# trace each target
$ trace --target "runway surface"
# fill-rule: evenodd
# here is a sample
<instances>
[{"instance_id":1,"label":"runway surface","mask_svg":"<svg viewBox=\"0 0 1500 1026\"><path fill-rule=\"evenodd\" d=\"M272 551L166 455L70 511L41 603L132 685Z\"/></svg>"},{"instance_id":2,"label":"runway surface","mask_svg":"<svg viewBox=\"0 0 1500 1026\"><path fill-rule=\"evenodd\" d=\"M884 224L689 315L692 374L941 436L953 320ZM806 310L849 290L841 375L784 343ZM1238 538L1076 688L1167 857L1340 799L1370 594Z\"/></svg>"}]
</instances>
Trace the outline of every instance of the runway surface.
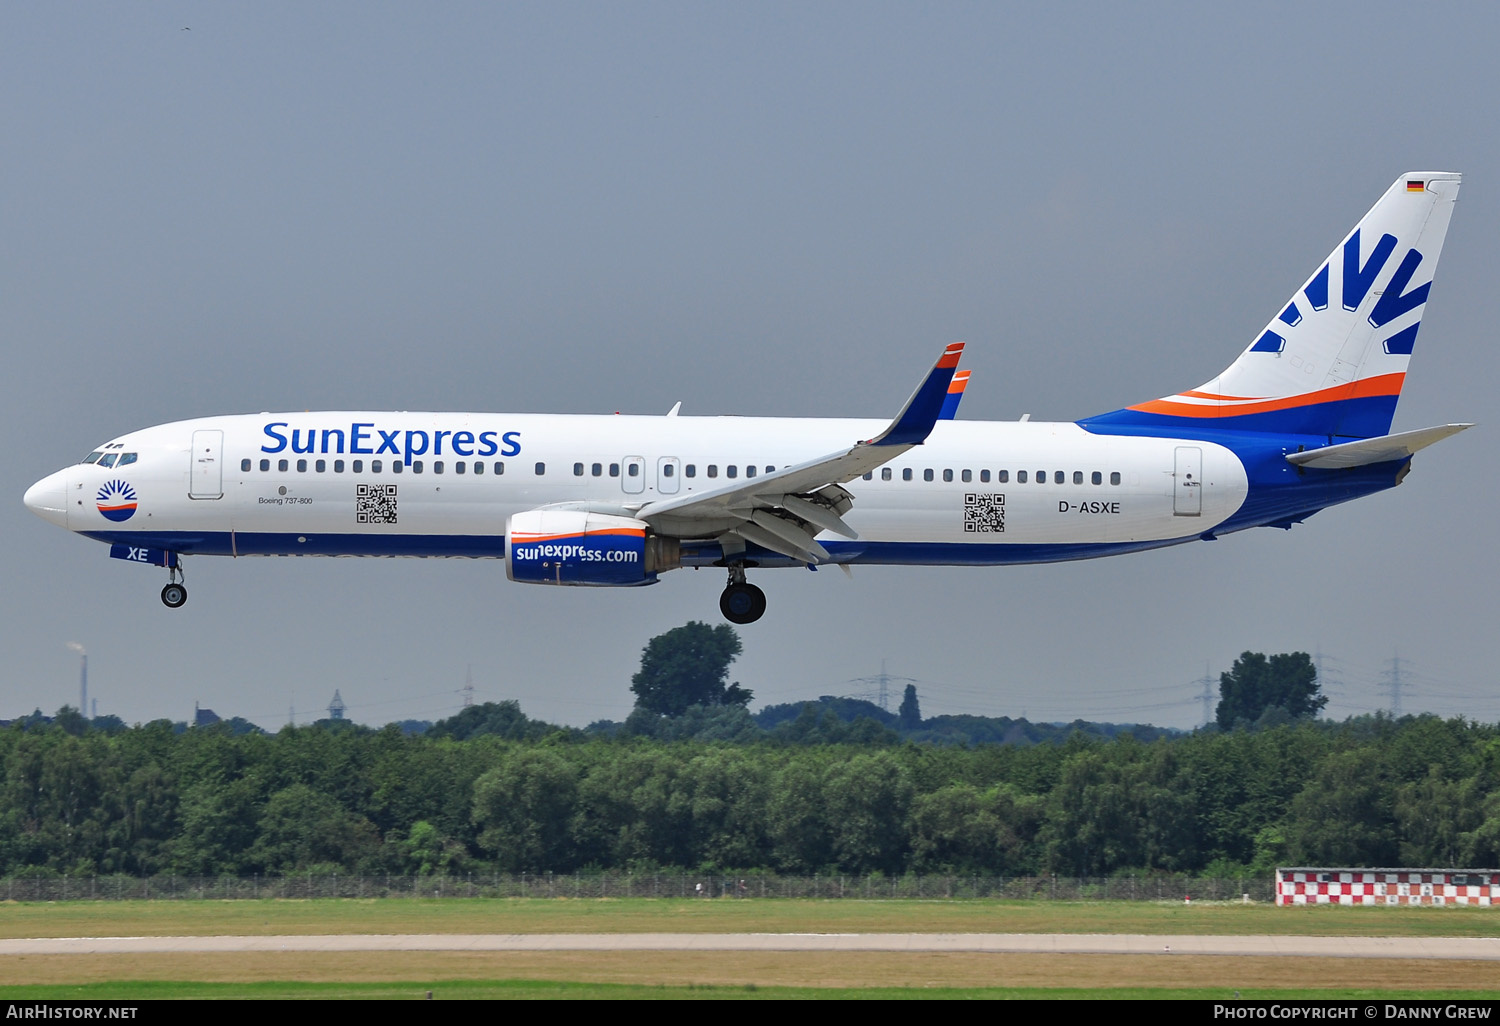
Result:
<instances>
[{"instance_id":1,"label":"runway surface","mask_svg":"<svg viewBox=\"0 0 1500 1026\"><path fill-rule=\"evenodd\" d=\"M836 951L1203 955L1484 960L1500 961L1500 938L1415 938L1155 935L874 933L866 934L779 934L642 933L634 934L455 934L23 938L0 940L0 955L151 953L442 951Z\"/></svg>"}]
</instances>

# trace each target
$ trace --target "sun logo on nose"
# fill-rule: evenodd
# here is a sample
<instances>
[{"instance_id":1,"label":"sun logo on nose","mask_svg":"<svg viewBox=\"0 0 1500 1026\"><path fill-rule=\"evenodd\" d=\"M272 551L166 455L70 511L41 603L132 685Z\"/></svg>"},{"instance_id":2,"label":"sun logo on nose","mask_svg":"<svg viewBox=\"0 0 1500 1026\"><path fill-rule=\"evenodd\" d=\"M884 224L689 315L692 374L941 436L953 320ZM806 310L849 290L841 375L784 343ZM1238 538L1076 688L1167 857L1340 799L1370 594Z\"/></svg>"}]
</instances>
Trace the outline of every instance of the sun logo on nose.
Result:
<instances>
[{"instance_id":1,"label":"sun logo on nose","mask_svg":"<svg viewBox=\"0 0 1500 1026\"><path fill-rule=\"evenodd\" d=\"M106 519L115 522L122 522L132 517L137 508L137 495L131 486L123 480L116 479L107 482L101 487L96 496L96 504L99 511Z\"/></svg>"}]
</instances>

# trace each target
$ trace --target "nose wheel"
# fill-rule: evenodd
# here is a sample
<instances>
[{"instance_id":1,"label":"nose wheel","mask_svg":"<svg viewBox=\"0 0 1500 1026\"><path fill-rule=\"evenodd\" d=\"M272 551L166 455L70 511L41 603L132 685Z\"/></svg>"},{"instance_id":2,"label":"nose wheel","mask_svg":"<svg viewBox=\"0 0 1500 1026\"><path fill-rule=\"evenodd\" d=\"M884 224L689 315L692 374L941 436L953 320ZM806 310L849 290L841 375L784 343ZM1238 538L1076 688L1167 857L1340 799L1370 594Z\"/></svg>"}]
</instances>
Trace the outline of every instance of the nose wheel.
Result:
<instances>
[{"instance_id":1,"label":"nose wheel","mask_svg":"<svg viewBox=\"0 0 1500 1026\"><path fill-rule=\"evenodd\" d=\"M187 591L183 582L183 576L180 569L174 568L170 570L170 581L161 591L161 599L164 605L171 609L177 609L184 605L187 600Z\"/></svg>"},{"instance_id":2,"label":"nose wheel","mask_svg":"<svg viewBox=\"0 0 1500 1026\"><path fill-rule=\"evenodd\" d=\"M743 568L735 567L730 570L730 580L720 598L720 611L726 619L735 624L748 624L756 621L766 612L767 602L764 592L756 586L746 582Z\"/></svg>"}]
</instances>

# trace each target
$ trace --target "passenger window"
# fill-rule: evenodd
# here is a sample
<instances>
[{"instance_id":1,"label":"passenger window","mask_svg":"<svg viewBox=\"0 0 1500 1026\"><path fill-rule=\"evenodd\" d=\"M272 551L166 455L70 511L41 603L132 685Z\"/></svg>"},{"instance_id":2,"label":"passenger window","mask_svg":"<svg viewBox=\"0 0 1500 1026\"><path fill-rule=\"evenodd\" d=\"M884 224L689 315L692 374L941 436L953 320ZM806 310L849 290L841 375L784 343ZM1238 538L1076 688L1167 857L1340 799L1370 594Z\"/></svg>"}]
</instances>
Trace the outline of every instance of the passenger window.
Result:
<instances>
[{"instance_id":1,"label":"passenger window","mask_svg":"<svg viewBox=\"0 0 1500 1026\"><path fill-rule=\"evenodd\" d=\"M944 482L953 482L953 471L950 469L944 469L943 474L943 478Z\"/></svg>"},{"instance_id":2,"label":"passenger window","mask_svg":"<svg viewBox=\"0 0 1500 1026\"><path fill-rule=\"evenodd\" d=\"M484 465L482 461L475 461L473 464L473 473L476 475L482 475L484 471Z\"/></svg>"},{"instance_id":3,"label":"passenger window","mask_svg":"<svg viewBox=\"0 0 1500 1026\"><path fill-rule=\"evenodd\" d=\"M1028 483L1028 472L1022 470L1017 472L1017 483Z\"/></svg>"},{"instance_id":4,"label":"passenger window","mask_svg":"<svg viewBox=\"0 0 1500 1026\"><path fill-rule=\"evenodd\" d=\"M873 479L873 471L865 473L862 477L863 480L870 481Z\"/></svg>"},{"instance_id":5,"label":"passenger window","mask_svg":"<svg viewBox=\"0 0 1500 1026\"><path fill-rule=\"evenodd\" d=\"M363 473L364 466L362 460L353 460L351 469L353 473L358 474Z\"/></svg>"},{"instance_id":6,"label":"passenger window","mask_svg":"<svg viewBox=\"0 0 1500 1026\"><path fill-rule=\"evenodd\" d=\"M596 477L601 477L603 472L603 468L602 464L596 462L591 465L591 476Z\"/></svg>"},{"instance_id":7,"label":"passenger window","mask_svg":"<svg viewBox=\"0 0 1500 1026\"><path fill-rule=\"evenodd\" d=\"M613 478L619 476L620 472L620 465L617 463L611 463L609 466L609 476Z\"/></svg>"},{"instance_id":8,"label":"passenger window","mask_svg":"<svg viewBox=\"0 0 1500 1026\"><path fill-rule=\"evenodd\" d=\"M930 468L928 468L923 470L923 481L930 482L934 480L934 471Z\"/></svg>"},{"instance_id":9,"label":"passenger window","mask_svg":"<svg viewBox=\"0 0 1500 1026\"><path fill-rule=\"evenodd\" d=\"M637 463L631 463L626 467L627 476L632 477L636 477L640 476L641 470L641 465Z\"/></svg>"},{"instance_id":10,"label":"passenger window","mask_svg":"<svg viewBox=\"0 0 1500 1026\"><path fill-rule=\"evenodd\" d=\"M692 463L685 465L684 472L685 477L690 478L694 478L696 475L696 466Z\"/></svg>"},{"instance_id":11,"label":"passenger window","mask_svg":"<svg viewBox=\"0 0 1500 1026\"><path fill-rule=\"evenodd\" d=\"M774 473L775 469L774 465L767 465L764 469L767 474Z\"/></svg>"},{"instance_id":12,"label":"passenger window","mask_svg":"<svg viewBox=\"0 0 1500 1026\"><path fill-rule=\"evenodd\" d=\"M278 462L278 472L286 472L289 468L289 461L286 459L280 459Z\"/></svg>"},{"instance_id":13,"label":"passenger window","mask_svg":"<svg viewBox=\"0 0 1500 1026\"><path fill-rule=\"evenodd\" d=\"M1083 484L1083 473L1080 471L1073 471L1073 484L1078 485Z\"/></svg>"},{"instance_id":14,"label":"passenger window","mask_svg":"<svg viewBox=\"0 0 1500 1026\"><path fill-rule=\"evenodd\" d=\"M669 463L662 465L661 470L663 478L670 478L674 476L674 466Z\"/></svg>"},{"instance_id":15,"label":"passenger window","mask_svg":"<svg viewBox=\"0 0 1500 1026\"><path fill-rule=\"evenodd\" d=\"M345 469L345 461L341 460L334 460L334 473L343 473Z\"/></svg>"},{"instance_id":16,"label":"passenger window","mask_svg":"<svg viewBox=\"0 0 1500 1026\"><path fill-rule=\"evenodd\" d=\"M1092 484L1097 485L1102 484L1102 474L1098 471L1093 471L1091 477Z\"/></svg>"},{"instance_id":17,"label":"passenger window","mask_svg":"<svg viewBox=\"0 0 1500 1026\"><path fill-rule=\"evenodd\" d=\"M1035 472L1035 478L1034 476L1035 483L1044 484L1047 482L1047 472L1043 471Z\"/></svg>"},{"instance_id":18,"label":"passenger window","mask_svg":"<svg viewBox=\"0 0 1500 1026\"><path fill-rule=\"evenodd\" d=\"M371 473L377 474L381 472L383 464L382 461L377 459L371 461Z\"/></svg>"},{"instance_id":19,"label":"passenger window","mask_svg":"<svg viewBox=\"0 0 1500 1026\"><path fill-rule=\"evenodd\" d=\"M980 470L980 479L981 483L988 483L991 478L991 472L987 469Z\"/></svg>"},{"instance_id":20,"label":"passenger window","mask_svg":"<svg viewBox=\"0 0 1500 1026\"><path fill-rule=\"evenodd\" d=\"M259 468L260 472L268 472L270 469L270 463L269 459L264 459L260 459Z\"/></svg>"},{"instance_id":21,"label":"passenger window","mask_svg":"<svg viewBox=\"0 0 1500 1026\"><path fill-rule=\"evenodd\" d=\"M296 470L300 473L305 473L307 470L308 463L306 459L300 459L296 461Z\"/></svg>"},{"instance_id":22,"label":"passenger window","mask_svg":"<svg viewBox=\"0 0 1500 1026\"><path fill-rule=\"evenodd\" d=\"M963 469L961 476L961 480L965 483L971 482L972 478L972 472L968 469Z\"/></svg>"},{"instance_id":23,"label":"passenger window","mask_svg":"<svg viewBox=\"0 0 1500 1026\"><path fill-rule=\"evenodd\" d=\"M119 460L117 466L122 467L136 462L138 453L130 452L121 455Z\"/></svg>"},{"instance_id":24,"label":"passenger window","mask_svg":"<svg viewBox=\"0 0 1500 1026\"><path fill-rule=\"evenodd\" d=\"M503 461L495 461L493 465L493 473L498 476L503 474L505 469L505 465Z\"/></svg>"},{"instance_id":25,"label":"passenger window","mask_svg":"<svg viewBox=\"0 0 1500 1026\"><path fill-rule=\"evenodd\" d=\"M444 471L444 461L434 461L433 472L436 474L442 474Z\"/></svg>"},{"instance_id":26,"label":"passenger window","mask_svg":"<svg viewBox=\"0 0 1500 1026\"><path fill-rule=\"evenodd\" d=\"M113 467L118 457L118 453L110 453L100 458L98 465L106 468Z\"/></svg>"},{"instance_id":27,"label":"passenger window","mask_svg":"<svg viewBox=\"0 0 1500 1026\"><path fill-rule=\"evenodd\" d=\"M545 472L545 462L537 462L535 465L535 476L544 476Z\"/></svg>"},{"instance_id":28,"label":"passenger window","mask_svg":"<svg viewBox=\"0 0 1500 1026\"><path fill-rule=\"evenodd\" d=\"M1066 478L1065 473L1059 470L1054 472L1054 483L1059 485L1064 484Z\"/></svg>"},{"instance_id":29,"label":"passenger window","mask_svg":"<svg viewBox=\"0 0 1500 1026\"><path fill-rule=\"evenodd\" d=\"M718 474L718 469L717 465L711 464L707 466L707 478L717 478Z\"/></svg>"},{"instance_id":30,"label":"passenger window","mask_svg":"<svg viewBox=\"0 0 1500 1026\"><path fill-rule=\"evenodd\" d=\"M584 464L581 462L576 462L573 466L573 472L575 477L579 477L584 476Z\"/></svg>"},{"instance_id":31,"label":"passenger window","mask_svg":"<svg viewBox=\"0 0 1500 1026\"><path fill-rule=\"evenodd\" d=\"M315 460L315 469L317 473L322 473L326 472L326 461L322 459Z\"/></svg>"},{"instance_id":32,"label":"passenger window","mask_svg":"<svg viewBox=\"0 0 1500 1026\"><path fill-rule=\"evenodd\" d=\"M394 474L399 474L403 472L404 464L399 460L392 461L391 472Z\"/></svg>"},{"instance_id":33,"label":"passenger window","mask_svg":"<svg viewBox=\"0 0 1500 1026\"><path fill-rule=\"evenodd\" d=\"M881 479L884 481L891 481L893 476L892 468L887 467L881 469Z\"/></svg>"},{"instance_id":34,"label":"passenger window","mask_svg":"<svg viewBox=\"0 0 1500 1026\"><path fill-rule=\"evenodd\" d=\"M913 472L912 468L902 468L902 481L909 481L913 480Z\"/></svg>"},{"instance_id":35,"label":"passenger window","mask_svg":"<svg viewBox=\"0 0 1500 1026\"><path fill-rule=\"evenodd\" d=\"M422 460L414 460L411 464L411 472L415 474L419 474L423 473L424 463Z\"/></svg>"},{"instance_id":36,"label":"passenger window","mask_svg":"<svg viewBox=\"0 0 1500 1026\"><path fill-rule=\"evenodd\" d=\"M726 477L730 479L736 478L738 473L738 468L734 465L726 465Z\"/></svg>"},{"instance_id":37,"label":"passenger window","mask_svg":"<svg viewBox=\"0 0 1500 1026\"><path fill-rule=\"evenodd\" d=\"M758 469L753 465L747 465L745 469L745 476L748 478L755 478Z\"/></svg>"},{"instance_id":38,"label":"passenger window","mask_svg":"<svg viewBox=\"0 0 1500 1026\"><path fill-rule=\"evenodd\" d=\"M249 458L246 458L241 460L241 468L242 472L247 472L251 470L252 462Z\"/></svg>"},{"instance_id":39,"label":"passenger window","mask_svg":"<svg viewBox=\"0 0 1500 1026\"><path fill-rule=\"evenodd\" d=\"M1119 472L1111 472L1110 477L1110 485L1119 485L1121 482L1121 476Z\"/></svg>"},{"instance_id":40,"label":"passenger window","mask_svg":"<svg viewBox=\"0 0 1500 1026\"><path fill-rule=\"evenodd\" d=\"M455 473L461 475L466 473L467 464L462 461L455 461Z\"/></svg>"}]
</instances>

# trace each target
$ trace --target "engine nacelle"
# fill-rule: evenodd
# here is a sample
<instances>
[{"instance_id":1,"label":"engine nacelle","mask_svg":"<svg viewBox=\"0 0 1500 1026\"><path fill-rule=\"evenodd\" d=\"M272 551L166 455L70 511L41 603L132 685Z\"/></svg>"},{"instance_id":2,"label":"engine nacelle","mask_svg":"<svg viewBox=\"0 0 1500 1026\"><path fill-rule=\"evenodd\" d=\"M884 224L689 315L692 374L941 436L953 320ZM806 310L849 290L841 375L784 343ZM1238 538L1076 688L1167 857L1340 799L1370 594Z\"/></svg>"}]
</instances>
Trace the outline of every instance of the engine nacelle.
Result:
<instances>
[{"instance_id":1,"label":"engine nacelle","mask_svg":"<svg viewBox=\"0 0 1500 1026\"><path fill-rule=\"evenodd\" d=\"M657 537L645 522L624 516L575 510L534 510L513 515L507 524L505 561L508 578L516 582L580 586L638 586L656 583L658 573L680 566L680 546L676 539Z\"/></svg>"}]
</instances>

